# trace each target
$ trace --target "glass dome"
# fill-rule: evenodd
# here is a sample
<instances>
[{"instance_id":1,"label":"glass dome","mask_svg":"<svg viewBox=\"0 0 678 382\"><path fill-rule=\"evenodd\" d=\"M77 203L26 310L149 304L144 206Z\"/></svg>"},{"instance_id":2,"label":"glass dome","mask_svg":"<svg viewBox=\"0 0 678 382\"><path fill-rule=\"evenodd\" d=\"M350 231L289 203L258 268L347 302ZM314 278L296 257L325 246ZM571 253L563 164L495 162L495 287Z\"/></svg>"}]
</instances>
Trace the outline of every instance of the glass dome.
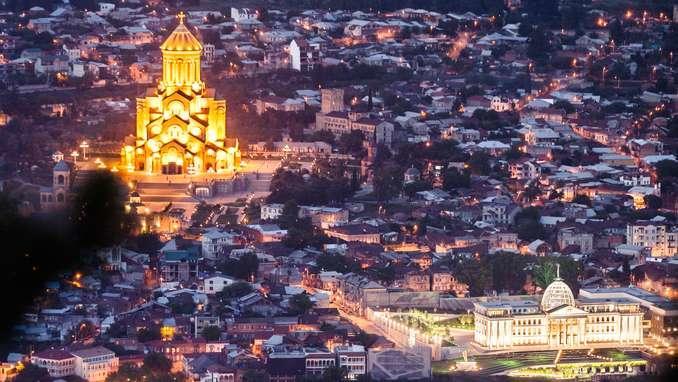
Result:
<instances>
[{"instance_id":1,"label":"glass dome","mask_svg":"<svg viewBox=\"0 0 678 382\"><path fill-rule=\"evenodd\" d=\"M542 298L541 303L542 310L547 311L558 307L564 305L574 306L575 303L573 294L568 285L559 278L556 278L546 289Z\"/></svg>"}]
</instances>

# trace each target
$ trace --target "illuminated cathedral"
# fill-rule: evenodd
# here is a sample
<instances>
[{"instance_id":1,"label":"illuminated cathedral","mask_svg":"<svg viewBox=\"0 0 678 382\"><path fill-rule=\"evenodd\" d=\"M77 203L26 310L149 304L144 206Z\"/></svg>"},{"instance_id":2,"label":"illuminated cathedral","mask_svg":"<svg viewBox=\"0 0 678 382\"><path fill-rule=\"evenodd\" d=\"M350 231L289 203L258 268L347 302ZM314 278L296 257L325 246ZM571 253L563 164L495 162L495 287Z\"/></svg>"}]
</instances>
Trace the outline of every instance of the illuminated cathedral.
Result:
<instances>
[{"instance_id":1,"label":"illuminated cathedral","mask_svg":"<svg viewBox=\"0 0 678 382\"><path fill-rule=\"evenodd\" d=\"M185 14L179 13L179 24L160 47L162 54L162 77L156 88L148 88L145 98L137 98L136 115L136 138L134 143L130 142L121 149L121 167L126 170L168 175L184 174L223 173L236 169L240 163L240 154L237 139L226 139L226 102L215 98L215 90L205 86L200 75L202 46L198 39L191 33L184 23Z\"/></svg>"}]
</instances>

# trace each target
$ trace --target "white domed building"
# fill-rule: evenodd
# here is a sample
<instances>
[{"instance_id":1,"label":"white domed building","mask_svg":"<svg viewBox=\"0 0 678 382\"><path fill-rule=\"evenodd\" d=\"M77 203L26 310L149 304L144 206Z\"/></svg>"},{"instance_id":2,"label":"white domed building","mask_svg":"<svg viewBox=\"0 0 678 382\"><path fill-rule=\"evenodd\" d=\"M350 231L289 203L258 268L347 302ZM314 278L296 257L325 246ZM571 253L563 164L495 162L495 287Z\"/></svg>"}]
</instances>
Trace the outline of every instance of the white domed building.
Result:
<instances>
[{"instance_id":1,"label":"white domed building","mask_svg":"<svg viewBox=\"0 0 678 382\"><path fill-rule=\"evenodd\" d=\"M546 288L540 301L526 296L511 296L503 300L475 303L475 326L474 341L481 347L488 350L507 349L514 349L518 350L522 347L550 349L571 348L613 347L639 345L643 343L642 313L639 303L627 298L603 299L574 298L572 290L558 275L556 279Z\"/></svg>"}]
</instances>

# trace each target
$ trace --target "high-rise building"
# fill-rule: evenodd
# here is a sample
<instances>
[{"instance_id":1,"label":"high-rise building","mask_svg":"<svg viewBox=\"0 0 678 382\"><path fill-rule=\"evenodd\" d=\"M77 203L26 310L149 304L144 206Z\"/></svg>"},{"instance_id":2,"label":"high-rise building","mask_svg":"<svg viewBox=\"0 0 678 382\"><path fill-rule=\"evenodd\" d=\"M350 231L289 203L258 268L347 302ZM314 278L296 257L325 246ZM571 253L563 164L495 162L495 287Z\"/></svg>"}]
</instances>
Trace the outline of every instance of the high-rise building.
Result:
<instances>
[{"instance_id":1,"label":"high-rise building","mask_svg":"<svg viewBox=\"0 0 678 382\"><path fill-rule=\"evenodd\" d=\"M162 78L155 89L148 89L145 98L137 98L136 139L132 142L128 142L121 150L121 168L128 171L142 171L152 174L174 175L179 174L222 173L235 169L240 164L240 154L237 139L226 139L226 102L215 98L215 90L205 86L200 74L203 46L184 24L184 14L180 12L178 26L160 47L162 54Z\"/></svg>"}]
</instances>

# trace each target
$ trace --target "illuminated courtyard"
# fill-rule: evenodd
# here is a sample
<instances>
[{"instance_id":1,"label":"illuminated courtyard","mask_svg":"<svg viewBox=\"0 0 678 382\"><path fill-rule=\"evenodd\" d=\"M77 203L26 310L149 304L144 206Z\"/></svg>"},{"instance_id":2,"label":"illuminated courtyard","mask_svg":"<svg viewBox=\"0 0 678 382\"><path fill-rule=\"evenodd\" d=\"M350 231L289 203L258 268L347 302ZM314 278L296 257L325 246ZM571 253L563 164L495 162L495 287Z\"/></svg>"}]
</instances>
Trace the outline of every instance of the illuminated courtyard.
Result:
<instances>
[{"instance_id":1,"label":"illuminated courtyard","mask_svg":"<svg viewBox=\"0 0 678 382\"><path fill-rule=\"evenodd\" d=\"M642 356L641 352L633 349L626 350L620 349L600 349L598 350L557 350L522 352L517 352L506 354L489 354L473 356L469 359L476 364L478 368L471 373L481 376L504 375L519 378L532 378L537 377L555 379L589 378L595 374L620 374L631 375L639 373L645 370L647 362ZM464 360L460 359L432 362L433 374L450 374L466 372L460 370L459 365Z\"/></svg>"}]
</instances>

